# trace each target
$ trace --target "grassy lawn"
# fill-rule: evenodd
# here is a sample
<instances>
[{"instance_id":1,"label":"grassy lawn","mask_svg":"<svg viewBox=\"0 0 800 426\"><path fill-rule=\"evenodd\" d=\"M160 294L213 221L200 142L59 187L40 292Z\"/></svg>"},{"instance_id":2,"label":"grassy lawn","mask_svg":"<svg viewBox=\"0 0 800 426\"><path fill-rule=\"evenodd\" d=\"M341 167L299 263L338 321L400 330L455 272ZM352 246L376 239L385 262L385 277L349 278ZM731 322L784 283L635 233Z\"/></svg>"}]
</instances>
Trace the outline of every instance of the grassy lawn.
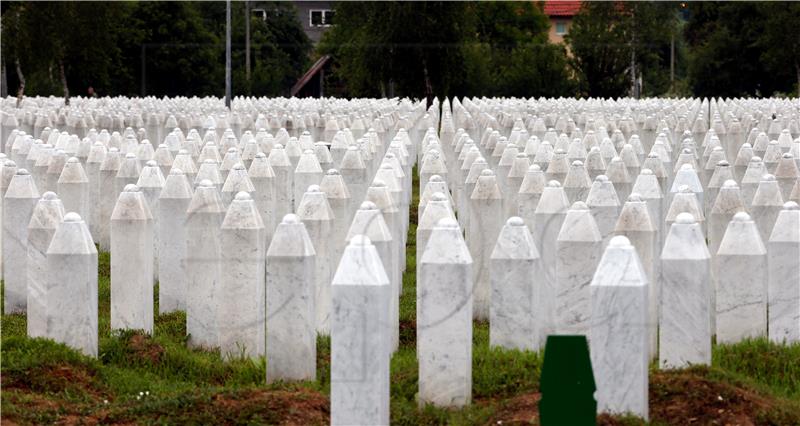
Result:
<instances>
[{"instance_id":1,"label":"grassy lawn","mask_svg":"<svg viewBox=\"0 0 800 426\"><path fill-rule=\"evenodd\" d=\"M61 423L106 423L321 424L329 422L330 340L326 336L318 339L317 381L265 385L266 363L247 360L222 361L218 353L186 349L185 314L157 315L153 337L133 332L111 333L109 324L110 294L108 253L100 254L99 303L100 328L99 359L90 359L52 341L26 338L24 315L2 315L2 422L24 424ZM800 345L778 346L761 339L730 345L715 345L712 367L669 371L651 370L650 383L651 424L775 424L800 424ZM416 207L413 207L400 312L400 347L391 361L391 396L392 422L398 424L485 424L536 423L541 356L536 353L489 348L488 323L474 323L473 374L473 404L461 410L445 410L416 404L417 364L415 353L415 255ZM641 420L630 417L600 416L600 424L644 424ZM418 194L415 188L413 206L417 206Z\"/></svg>"}]
</instances>

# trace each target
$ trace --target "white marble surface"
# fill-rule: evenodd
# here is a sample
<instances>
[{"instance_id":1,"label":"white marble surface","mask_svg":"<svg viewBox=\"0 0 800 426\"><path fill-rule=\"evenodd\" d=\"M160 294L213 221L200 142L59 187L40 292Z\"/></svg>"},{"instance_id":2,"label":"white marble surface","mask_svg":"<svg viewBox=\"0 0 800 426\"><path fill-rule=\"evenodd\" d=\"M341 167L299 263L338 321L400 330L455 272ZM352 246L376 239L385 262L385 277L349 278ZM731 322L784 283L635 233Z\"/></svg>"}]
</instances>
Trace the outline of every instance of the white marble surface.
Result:
<instances>
[{"instance_id":1,"label":"white marble surface","mask_svg":"<svg viewBox=\"0 0 800 426\"><path fill-rule=\"evenodd\" d=\"M188 341L189 346L194 347L212 348L218 346L218 330L216 314L217 309L214 297L216 288L219 286L221 249L220 244L220 228L225 212L216 186L211 181L203 180L195 191L187 211L186 230L187 234L187 259L186 264L187 280L186 314Z\"/></svg>"},{"instance_id":2,"label":"white marble surface","mask_svg":"<svg viewBox=\"0 0 800 426\"><path fill-rule=\"evenodd\" d=\"M39 198L39 193L34 183L33 178L26 169L18 169L10 182L5 194L3 202L3 243L4 313L22 313L26 312L28 283L27 264L28 226L33 212Z\"/></svg>"},{"instance_id":3,"label":"white marble surface","mask_svg":"<svg viewBox=\"0 0 800 426\"><path fill-rule=\"evenodd\" d=\"M318 185L311 185L304 194L297 209L297 215L304 224L317 255L315 263L314 275L316 291L317 331L322 334L330 334L331 301L330 284L336 266L332 262L334 258L332 254L333 245L332 234L334 219L334 215L327 201L326 195L321 190Z\"/></svg>"},{"instance_id":4,"label":"white marble surface","mask_svg":"<svg viewBox=\"0 0 800 426\"><path fill-rule=\"evenodd\" d=\"M621 205L625 199L619 199L614 184L604 175L599 175L591 185L586 198L586 204L590 210L600 232L604 248L613 235L615 225L620 211Z\"/></svg>"},{"instance_id":5,"label":"white marble surface","mask_svg":"<svg viewBox=\"0 0 800 426\"><path fill-rule=\"evenodd\" d=\"M366 236L353 237L345 251L332 282L333 313L331 324L331 425L388 425L390 418L390 336L388 331L391 288L388 277L382 267L377 251Z\"/></svg>"},{"instance_id":6,"label":"white marble surface","mask_svg":"<svg viewBox=\"0 0 800 426\"><path fill-rule=\"evenodd\" d=\"M460 407L470 403L472 391L472 347L473 289L472 258L454 219L442 219L433 230L421 258L417 294L417 337L419 368L419 385L418 402L422 405L429 403L441 407Z\"/></svg>"},{"instance_id":7,"label":"white marble surface","mask_svg":"<svg viewBox=\"0 0 800 426\"><path fill-rule=\"evenodd\" d=\"M755 224L746 212L738 212L729 224L722 240L714 263L717 282L716 307L716 337L718 343L735 343L747 338L758 338L767 334L767 265L766 250Z\"/></svg>"},{"instance_id":8,"label":"white marble surface","mask_svg":"<svg viewBox=\"0 0 800 426\"><path fill-rule=\"evenodd\" d=\"M762 178L754 195L750 208L750 212L758 228L763 242L768 240L771 234L778 215L781 210L784 203L778 183L773 175L769 174L765 174Z\"/></svg>"},{"instance_id":9,"label":"white marble surface","mask_svg":"<svg viewBox=\"0 0 800 426\"><path fill-rule=\"evenodd\" d=\"M64 217L64 221L59 225L47 250L47 258L46 319L47 337L80 351L87 356L98 357L98 292L97 275L98 267L97 252L88 228L76 213L67 213Z\"/></svg>"},{"instance_id":10,"label":"white marble surface","mask_svg":"<svg viewBox=\"0 0 800 426\"><path fill-rule=\"evenodd\" d=\"M389 324L390 336L390 345L393 352L399 347L399 289L400 285L399 260L400 253L394 243L391 231L385 221L381 212L375 204L366 200L360 207L355 216L346 238L348 243L358 236L363 235L368 237L376 249L383 267L390 281L391 291Z\"/></svg>"},{"instance_id":11,"label":"white marble surface","mask_svg":"<svg viewBox=\"0 0 800 426\"><path fill-rule=\"evenodd\" d=\"M580 201L573 204L567 213L556 241L555 317L553 334L578 334L587 335L590 327L591 301L591 292L589 286L602 253L602 237L589 209L584 202Z\"/></svg>"},{"instance_id":12,"label":"white marble surface","mask_svg":"<svg viewBox=\"0 0 800 426\"><path fill-rule=\"evenodd\" d=\"M186 265L188 253L187 244L187 210L193 195L191 185L182 170L173 167L167 177L159 195L157 215L157 231L162 237L157 239L158 253L157 263L159 282L159 313L166 313L181 310L186 311L187 285L188 281ZM170 238L162 238L169 234Z\"/></svg>"},{"instance_id":13,"label":"white marble surface","mask_svg":"<svg viewBox=\"0 0 800 426\"><path fill-rule=\"evenodd\" d=\"M711 365L711 289L710 256L700 226L689 213L680 213L665 240L661 256L661 291L662 295L659 340L659 365L664 368L683 368L691 364L700 365Z\"/></svg>"},{"instance_id":14,"label":"white marble surface","mask_svg":"<svg viewBox=\"0 0 800 426\"><path fill-rule=\"evenodd\" d=\"M563 224L569 206L567 197L560 185L557 181L550 181L545 189L535 211L534 220L533 237L542 259L542 284L540 290L539 308L541 325L540 344L544 345L547 335L553 332L555 324L556 278L556 265L557 259L556 241Z\"/></svg>"},{"instance_id":15,"label":"white marble surface","mask_svg":"<svg viewBox=\"0 0 800 426\"><path fill-rule=\"evenodd\" d=\"M121 164L121 157L118 149L114 147L110 147L100 167L99 196L98 228L100 249L104 251L110 250L110 217L117 200L119 193L115 191L115 179Z\"/></svg>"},{"instance_id":16,"label":"white marble surface","mask_svg":"<svg viewBox=\"0 0 800 426\"><path fill-rule=\"evenodd\" d=\"M242 356L257 359L265 354L265 295L266 291L265 270L265 256L266 252L263 223L255 203L247 192L242 191L237 194L228 209L221 226L221 261L219 285L215 292L220 351L224 358L233 359Z\"/></svg>"},{"instance_id":17,"label":"white marble surface","mask_svg":"<svg viewBox=\"0 0 800 426\"><path fill-rule=\"evenodd\" d=\"M591 315L589 339L591 359L596 386L597 411L617 414L630 413L648 420L648 377L650 334L652 330L649 323L649 280L635 250L625 236L615 236L610 242L604 253L591 282Z\"/></svg>"},{"instance_id":18,"label":"white marble surface","mask_svg":"<svg viewBox=\"0 0 800 426\"><path fill-rule=\"evenodd\" d=\"M800 210L796 202L787 202L778 216L775 226L768 242L768 267L769 271L768 294L768 318L769 340L778 343L793 343L800 342L800 283L800 238Z\"/></svg>"},{"instance_id":19,"label":"white marble surface","mask_svg":"<svg viewBox=\"0 0 800 426\"><path fill-rule=\"evenodd\" d=\"M481 172L470 198L470 209L469 230L466 241L474 262L472 267L474 287L473 300L473 314L475 319L485 320L489 318L491 286L489 273L490 269L490 258L504 221L502 199L502 195L496 181L496 177L491 170L486 169Z\"/></svg>"},{"instance_id":20,"label":"white marble surface","mask_svg":"<svg viewBox=\"0 0 800 426\"><path fill-rule=\"evenodd\" d=\"M615 228L615 234L625 236L636 251L646 275L648 284L649 302L648 306L649 348L651 357L656 357L658 353L658 328L661 294L659 283L657 279L660 261L657 252L657 229L650 216L647 204L638 193L633 192L623 207Z\"/></svg>"},{"instance_id":21,"label":"white marble surface","mask_svg":"<svg viewBox=\"0 0 800 426\"><path fill-rule=\"evenodd\" d=\"M537 320L538 313L541 270L541 262L533 237L521 218L512 216L506 222L499 235L491 256L490 271L492 289L489 325L490 345L513 349L538 351L540 347L539 324Z\"/></svg>"},{"instance_id":22,"label":"white marble surface","mask_svg":"<svg viewBox=\"0 0 800 426\"><path fill-rule=\"evenodd\" d=\"M46 254L56 229L63 219L65 213L63 204L54 192L46 192L37 203L33 211L28 227L27 256L27 333L29 337L46 337L47 325L47 259Z\"/></svg>"},{"instance_id":23,"label":"white marble surface","mask_svg":"<svg viewBox=\"0 0 800 426\"><path fill-rule=\"evenodd\" d=\"M310 238L302 221L295 214L288 214L277 227L267 254L266 327L267 383L282 380L313 380L316 376L316 292L316 284L314 275L316 255Z\"/></svg>"},{"instance_id":24,"label":"white marble surface","mask_svg":"<svg viewBox=\"0 0 800 426\"><path fill-rule=\"evenodd\" d=\"M120 196L111 217L111 329L122 329L141 330L152 334L154 321L153 302L154 275L153 270L153 239L154 229L152 215L142 193L136 185L131 184L126 186Z\"/></svg>"}]
</instances>

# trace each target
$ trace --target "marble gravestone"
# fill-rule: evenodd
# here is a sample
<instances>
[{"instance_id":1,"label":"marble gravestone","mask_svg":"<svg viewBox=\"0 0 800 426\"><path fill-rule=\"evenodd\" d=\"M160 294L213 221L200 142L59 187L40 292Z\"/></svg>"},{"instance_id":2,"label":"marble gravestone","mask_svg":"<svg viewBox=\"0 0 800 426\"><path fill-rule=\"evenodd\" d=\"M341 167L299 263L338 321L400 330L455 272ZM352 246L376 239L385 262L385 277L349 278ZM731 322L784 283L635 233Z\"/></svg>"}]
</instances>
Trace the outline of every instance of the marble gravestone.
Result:
<instances>
[{"instance_id":1,"label":"marble gravestone","mask_svg":"<svg viewBox=\"0 0 800 426\"><path fill-rule=\"evenodd\" d=\"M772 342L790 344L800 342L800 273L800 211L797 202L791 201L785 203L777 218L768 242L768 328L769 338Z\"/></svg>"},{"instance_id":2,"label":"marble gravestone","mask_svg":"<svg viewBox=\"0 0 800 426\"><path fill-rule=\"evenodd\" d=\"M153 237L154 231L152 214L140 189L135 184L128 184L122 191L111 216L111 300L111 329L122 329L141 330L152 334L154 321L153 300L154 275L153 270Z\"/></svg>"},{"instance_id":3,"label":"marble gravestone","mask_svg":"<svg viewBox=\"0 0 800 426\"><path fill-rule=\"evenodd\" d=\"M659 337L659 365L663 368L682 368L691 364L698 365L711 365L711 293L712 289L710 263L710 257L701 228L690 213L679 213L666 238L661 255L661 290L662 294Z\"/></svg>"},{"instance_id":4,"label":"marble gravestone","mask_svg":"<svg viewBox=\"0 0 800 426\"><path fill-rule=\"evenodd\" d=\"M44 299L46 310L46 332L45 336L75 349L90 357L98 357L98 286L97 282L98 256L88 227L75 212L65 214L64 219L58 227L47 250L47 282Z\"/></svg>"},{"instance_id":5,"label":"marble gravestone","mask_svg":"<svg viewBox=\"0 0 800 426\"><path fill-rule=\"evenodd\" d=\"M230 204L221 226L220 235L220 246L221 252L219 284L214 293L217 304L217 317L219 346L222 356L229 359L242 356L254 359L264 355L265 331L265 250L264 225L254 201L247 192L242 191L238 193Z\"/></svg>"},{"instance_id":6,"label":"marble gravestone","mask_svg":"<svg viewBox=\"0 0 800 426\"><path fill-rule=\"evenodd\" d=\"M589 340L592 363L597 390L597 413L630 413L648 420L648 378L650 331L648 278L634 248L625 236L614 236L604 252L591 282L591 312Z\"/></svg>"},{"instance_id":7,"label":"marble gravestone","mask_svg":"<svg viewBox=\"0 0 800 426\"><path fill-rule=\"evenodd\" d=\"M365 235L352 238L343 255L332 281L332 295L333 305L331 323L331 425L352 425L357 424L388 425L390 418L390 334L388 329L390 310L391 286L376 249Z\"/></svg>"},{"instance_id":8,"label":"marble gravestone","mask_svg":"<svg viewBox=\"0 0 800 426\"><path fill-rule=\"evenodd\" d=\"M541 277L541 269L540 258L531 234L521 218L515 216L508 219L501 231L491 256L490 267L491 286L490 331L489 329L490 345L513 349L537 351L540 347L539 325L537 320L539 301L539 283L536 277Z\"/></svg>"},{"instance_id":9,"label":"marble gravestone","mask_svg":"<svg viewBox=\"0 0 800 426\"><path fill-rule=\"evenodd\" d=\"M717 283L716 290L716 334L718 343L736 343L746 338L755 338L767 335L767 251L760 237L758 228L746 212L738 212L729 223L719 247L714 264Z\"/></svg>"},{"instance_id":10,"label":"marble gravestone","mask_svg":"<svg viewBox=\"0 0 800 426\"><path fill-rule=\"evenodd\" d=\"M28 227L27 254L27 336L32 337L46 337L47 325L47 308L46 304L47 298L46 292L47 286L47 251L57 228L62 221L65 213L63 204L54 192L46 192L37 203L33 211Z\"/></svg>"},{"instance_id":11,"label":"marble gravestone","mask_svg":"<svg viewBox=\"0 0 800 426\"><path fill-rule=\"evenodd\" d=\"M316 253L305 226L298 216L290 214L285 216L276 229L266 255L267 269L266 302L266 356L268 365L266 375L267 384L280 380L314 380L316 376L316 338L317 334L316 297L317 289L314 274Z\"/></svg>"},{"instance_id":12,"label":"marble gravestone","mask_svg":"<svg viewBox=\"0 0 800 426\"><path fill-rule=\"evenodd\" d=\"M419 385L418 402L422 405L428 403L442 407L460 407L470 403L472 391L472 325L473 289L472 258L455 219L445 217L434 227L420 261L417 301L417 337L419 368Z\"/></svg>"}]
</instances>

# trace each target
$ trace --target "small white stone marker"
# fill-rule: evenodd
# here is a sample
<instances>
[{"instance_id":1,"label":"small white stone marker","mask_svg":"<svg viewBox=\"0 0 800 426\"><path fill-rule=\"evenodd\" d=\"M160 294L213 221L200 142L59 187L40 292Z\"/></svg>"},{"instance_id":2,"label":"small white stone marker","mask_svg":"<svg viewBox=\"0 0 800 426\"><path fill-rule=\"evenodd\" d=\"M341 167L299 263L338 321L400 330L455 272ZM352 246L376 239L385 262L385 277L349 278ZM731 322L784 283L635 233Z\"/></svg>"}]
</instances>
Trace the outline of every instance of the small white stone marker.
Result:
<instances>
[{"instance_id":1,"label":"small white stone marker","mask_svg":"<svg viewBox=\"0 0 800 426\"><path fill-rule=\"evenodd\" d=\"M458 407L470 404L472 389L472 330L473 286L472 259L455 220L447 218L441 220L433 230L421 258L417 294L417 337L419 369L419 386L418 401L421 406L427 403L442 407Z\"/></svg>"},{"instance_id":2,"label":"small white stone marker","mask_svg":"<svg viewBox=\"0 0 800 426\"><path fill-rule=\"evenodd\" d=\"M116 191L115 180L121 165L121 159L120 154L117 148L110 147L100 167L99 196L98 228L100 249L106 251L110 251L110 221L111 215L119 195Z\"/></svg>"},{"instance_id":3,"label":"small white stone marker","mask_svg":"<svg viewBox=\"0 0 800 426\"><path fill-rule=\"evenodd\" d=\"M588 335L590 327L591 301L590 282L602 254L602 237L588 206L583 201L578 201L568 210L556 242L556 277L554 334L577 334Z\"/></svg>"},{"instance_id":4,"label":"small white stone marker","mask_svg":"<svg viewBox=\"0 0 800 426\"><path fill-rule=\"evenodd\" d=\"M186 313L188 344L192 347L212 348L218 346L217 305L214 297L220 278L220 261L221 255L220 238L221 226L225 213L217 188L211 180L203 180L195 191L187 211L186 227L187 245L187 257L186 268L187 274Z\"/></svg>"},{"instance_id":5,"label":"small white stone marker","mask_svg":"<svg viewBox=\"0 0 800 426\"><path fill-rule=\"evenodd\" d=\"M367 178L367 170L363 159L358 147L354 145L350 145L342 160L339 169L339 170L351 194L352 202L360 203L364 198L368 181Z\"/></svg>"},{"instance_id":6,"label":"small white stone marker","mask_svg":"<svg viewBox=\"0 0 800 426\"><path fill-rule=\"evenodd\" d=\"M385 221L381 212L375 204L369 201L364 201L356 213L346 238L348 243L358 236L367 236L375 247L379 255L384 270L389 278L391 287L390 315L389 322L391 351L395 351L399 345L399 288L401 284L398 279L400 276L399 271L399 253L393 241L391 230Z\"/></svg>"},{"instance_id":7,"label":"small white stone marker","mask_svg":"<svg viewBox=\"0 0 800 426\"><path fill-rule=\"evenodd\" d=\"M33 178L26 169L18 169L8 185L3 202L3 236L4 294L4 313L26 313L28 282L27 255L28 235L28 227L34 210L39 198L39 193L34 183Z\"/></svg>"},{"instance_id":8,"label":"small white stone marker","mask_svg":"<svg viewBox=\"0 0 800 426\"><path fill-rule=\"evenodd\" d=\"M47 329L47 297L46 293L47 287L47 251L57 228L62 221L65 213L63 205L54 192L45 192L34 208L28 227L27 258L27 333L28 337L45 337Z\"/></svg>"},{"instance_id":9,"label":"small white stone marker","mask_svg":"<svg viewBox=\"0 0 800 426\"><path fill-rule=\"evenodd\" d=\"M275 191L275 201L274 216L277 218L283 218L286 214L294 212L293 187L293 183L294 169L288 156L285 150L281 144L276 144L269 154L268 161L274 173Z\"/></svg>"},{"instance_id":10,"label":"small white stone marker","mask_svg":"<svg viewBox=\"0 0 800 426\"><path fill-rule=\"evenodd\" d=\"M157 233L162 236L157 241L159 254L157 260L159 287L159 313L166 313L181 310L186 310L187 286L187 259L188 255L187 242L187 211L193 195L192 187L184 173L179 169L173 167L166 179L162 189L159 194L157 216Z\"/></svg>"},{"instance_id":11,"label":"small white stone marker","mask_svg":"<svg viewBox=\"0 0 800 426\"><path fill-rule=\"evenodd\" d=\"M541 170L539 166L534 164L529 167L521 184L517 195L518 201L518 215L524 220L526 225L533 234L534 231L534 221L535 211L537 207L543 191L546 185L545 174Z\"/></svg>"},{"instance_id":12,"label":"small white stone marker","mask_svg":"<svg viewBox=\"0 0 800 426\"><path fill-rule=\"evenodd\" d=\"M474 260L473 271L474 292L473 297L474 308L473 313L476 319L489 319L491 287L489 272L491 255L501 230L504 218L503 214L502 197L494 174L490 169L486 169L481 172L470 198L470 208L469 231L467 235L467 243Z\"/></svg>"},{"instance_id":13,"label":"small white stone marker","mask_svg":"<svg viewBox=\"0 0 800 426\"><path fill-rule=\"evenodd\" d=\"M738 212L728 225L717 254L714 264L717 283L716 308L716 335L718 343L735 343L747 338L755 338L767 335L767 252L755 224L746 212Z\"/></svg>"},{"instance_id":14,"label":"small white stone marker","mask_svg":"<svg viewBox=\"0 0 800 426\"><path fill-rule=\"evenodd\" d=\"M589 337L590 351L596 386L597 413L631 413L648 420L648 375L650 335L652 330L650 326L648 278L635 249L625 236L615 236L611 240L602 257L591 283L591 324Z\"/></svg>"},{"instance_id":15,"label":"small white stone marker","mask_svg":"<svg viewBox=\"0 0 800 426\"><path fill-rule=\"evenodd\" d=\"M491 256L490 273L492 287L490 317L490 345L513 349L538 351L540 347L539 324L537 320L538 313L541 270L540 258L531 234L520 217L511 217L506 222L500 233Z\"/></svg>"},{"instance_id":16,"label":"small white stone marker","mask_svg":"<svg viewBox=\"0 0 800 426\"><path fill-rule=\"evenodd\" d=\"M217 318L220 351L223 357L230 359L242 356L255 359L265 354L265 251L264 226L257 208L249 193L242 191L237 194L229 207L221 226L221 252L220 281L215 293L217 304Z\"/></svg>"},{"instance_id":17,"label":"small white stone marker","mask_svg":"<svg viewBox=\"0 0 800 426\"><path fill-rule=\"evenodd\" d=\"M224 205L229 206L239 192L247 192L252 198L255 194L255 187L250 179L246 167L241 163L237 163L232 166L227 175L227 177L221 191L221 197Z\"/></svg>"},{"instance_id":18,"label":"small white stone marker","mask_svg":"<svg viewBox=\"0 0 800 426\"><path fill-rule=\"evenodd\" d=\"M314 380L316 376L316 287L314 275L315 251L304 225L296 215L290 214L285 216L276 229L272 243L267 252L266 328L267 384L280 380Z\"/></svg>"},{"instance_id":19,"label":"small white stone marker","mask_svg":"<svg viewBox=\"0 0 800 426\"><path fill-rule=\"evenodd\" d=\"M89 212L90 216L88 219L89 226L95 241L99 243L100 233L98 222L100 219L100 205L102 202L102 195L100 191L101 183L101 179L100 168L107 154L107 148L103 143L98 141L93 144L87 158L85 170L89 183Z\"/></svg>"},{"instance_id":20,"label":"small white stone marker","mask_svg":"<svg viewBox=\"0 0 800 426\"><path fill-rule=\"evenodd\" d=\"M533 236L542 260L543 271L540 292L539 307L541 327L540 336L542 346L546 341L546 335L553 333L555 320L556 282L556 268L557 258L556 241L561 229L569 207L568 200L565 193L557 181L550 181L544 191L535 211Z\"/></svg>"},{"instance_id":21,"label":"small white stone marker","mask_svg":"<svg viewBox=\"0 0 800 426\"><path fill-rule=\"evenodd\" d=\"M153 217L141 191L135 184L128 184L120 195L111 217L111 302L111 329L122 329L141 330L152 334L154 321L153 302L154 275L153 270L153 238L154 230Z\"/></svg>"},{"instance_id":22,"label":"small white stone marker","mask_svg":"<svg viewBox=\"0 0 800 426\"><path fill-rule=\"evenodd\" d=\"M784 201L781 195L780 188L774 176L770 174L765 174L762 178L754 195L750 209L753 219L758 227L763 242L768 240L771 234L778 215L782 208Z\"/></svg>"},{"instance_id":23,"label":"small white stone marker","mask_svg":"<svg viewBox=\"0 0 800 426\"><path fill-rule=\"evenodd\" d=\"M297 208L297 215L303 222L313 245L316 256L313 275L315 280L316 293L317 331L321 334L330 334L331 299L330 287L335 265L331 262L334 258L332 250L333 246L332 235L334 216L328 203L325 193L321 191L318 185L311 185L305 193Z\"/></svg>"},{"instance_id":24,"label":"small white stone marker","mask_svg":"<svg viewBox=\"0 0 800 426\"><path fill-rule=\"evenodd\" d=\"M768 325L769 339L776 343L790 344L800 342L800 284L800 261L800 209L795 201L786 202L777 218L768 243L768 267L769 271L768 294Z\"/></svg>"},{"instance_id":25,"label":"small white stone marker","mask_svg":"<svg viewBox=\"0 0 800 426\"><path fill-rule=\"evenodd\" d=\"M656 243L657 229L650 217L647 204L638 193L633 192L623 207L615 228L615 234L625 236L636 250L646 275L649 289L648 321L649 331L649 348L651 357L657 357L658 329L658 324L660 304L660 288L658 284L657 275L659 261Z\"/></svg>"},{"instance_id":26,"label":"small white stone marker","mask_svg":"<svg viewBox=\"0 0 800 426\"><path fill-rule=\"evenodd\" d=\"M390 418L390 335L388 331L390 309L391 287L376 249L365 235L352 238L346 249L332 282L333 313L331 321L331 425L353 425L357 424L388 425Z\"/></svg>"},{"instance_id":27,"label":"small white stone marker","mask_svg":"<svg viewBox=\"0 0 800 426\"><path fill-rule=\"evenodd\" d=\"M98 351L98 292L97 275L98 267L97 252L88 228L77 213L69 212L64 217L64 221L59 225L47 250L47 287L45 293L47 337L76 349L88 356L97 357Z\"/></svg>"},{"instance_id":28,"label":"small white stone marker","mask_svg":"<svg viewBox=\"0 0 800 426\"><path fill-rule=\"evenodd\" d=\"M275 174L265 153L259 152L255 156L248 170L248 176L254 188L253 198L258 208L265 226L265 232L266 246L269 247L274 232L277 225L275 213L276 201Z\"/></svg>"},{"instance_id":29,"label":"small white stone marker","mask_svg":"<svg viewBox=\"0 0 800 426\"><path fill-rule=\"evenodd\" d=\"M613 183L604 175L599 175L591 185L586 198L586 203L593 216L602 237L603 247L605 247L613 235L616 222L619 215L621 204L625 199L619 199Z\"/></svg>"},{"instance_id":30,"label":"small white stone marker","mask_svg":"<svg viewBox=\"0 0 800 426\"><path fill-rule=\"evenodd\" d=\"M312 185L319 185L323 176L323 170L313 150L305 150L298 159L298 163L294 171L294 193L295 205L299 204L307 188Z\"/></svg>"},{"instance_id":31,"label":"small white stone marker","mask_svg":"<svg viewBox=\"0 0 800 426\"><path fill-rule=\"evenodd\" d=\"M691 365L711 365L711 293L712 289L710 265L710 257L701 228L692 215L686 212L679 214L667 235L661 256L661 298L659 345L659 365L664 368L682 368Z\"/></svg>"}]
</instances>

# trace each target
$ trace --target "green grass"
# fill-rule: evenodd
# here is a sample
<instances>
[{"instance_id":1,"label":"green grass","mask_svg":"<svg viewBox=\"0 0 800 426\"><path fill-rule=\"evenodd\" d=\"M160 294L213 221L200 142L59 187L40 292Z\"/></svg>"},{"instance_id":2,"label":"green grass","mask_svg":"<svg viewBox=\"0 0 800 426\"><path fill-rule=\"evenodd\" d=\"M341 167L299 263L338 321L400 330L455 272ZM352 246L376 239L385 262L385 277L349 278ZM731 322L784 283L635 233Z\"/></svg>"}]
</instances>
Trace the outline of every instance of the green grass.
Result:
<instances>
[{"instance_id":1,"label":"green grass","mask_svg":"<svg viewBox=\"0 0 800 426\"><path fill-rule=\"evenodd\" d=\"M99 357L93 360L51 340L26 338L24 315L2 315L2 411L5 417L26 424L52 423L71 417L90 416L101 422L179 423L218 423L221 417L231 423L280 423L304 408L286 408L286 401L306 400L324 414L327 407L319 407L319 398L326 399L330 389L330 338L323 336L317 342L317 381L265 385L266 362L243 359L223 361L218 352L189 349L186 345L185 313L180 312L156 316L153 336L147 337L132 331L110 332L110 307L109 254L99 253ZM489 347L489 324L475 321L473 333L473 403L464 409L452 410L420 405L416 401L418 366L415 352L416 338L416 268L415 249L417 190L418 182L415 171L411 226L408 232L407 263L400 306L400 347L391 360L391 414L393 423L403 425L432 424L490 424L518 398L537 392L542 361L541 354ZM677 372L739 389L746 389L771 402L770 409L758 414L759 423L790 424L800 418L800 345L785 346L758 339L731 345L714 345L713 366ZM658 384L652 386L657 396L690 395L692 391ZM631 417L612 417L613 424L642 424L641 420ZM651 377L668 374L652 368ZM663 419L655 419L652 424L665 424ZM325 418L306 422L325 423Z\"/></svg>"}]
</instances>

